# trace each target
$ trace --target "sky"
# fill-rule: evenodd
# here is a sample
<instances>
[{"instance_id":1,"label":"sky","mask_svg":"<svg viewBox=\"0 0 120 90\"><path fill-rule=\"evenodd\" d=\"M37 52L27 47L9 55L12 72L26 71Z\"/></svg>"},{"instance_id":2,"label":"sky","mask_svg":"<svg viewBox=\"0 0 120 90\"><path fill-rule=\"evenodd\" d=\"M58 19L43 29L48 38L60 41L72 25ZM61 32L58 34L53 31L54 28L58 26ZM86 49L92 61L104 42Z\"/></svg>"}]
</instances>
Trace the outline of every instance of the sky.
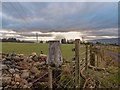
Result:
<instances>
[{"instance_id":1,"label":"sky","mask_svg":"<svg viewBox=\"0 0 120 90\"><path fill-rule=\"evenodd\" d=\"M0 31L0 37L14 37L23 40L35 40L35 34L39 32L39 39L42 40L49 40L60 39L64 38L71 39L81 38L83 36L86 40L93 39L112 38L116 38L118 35L118 3L116 2L3 2L2 5L2 11L0 12L0 16L2 16L2 25L1 23L2 28Z\"/></svg>"}]
</instances>

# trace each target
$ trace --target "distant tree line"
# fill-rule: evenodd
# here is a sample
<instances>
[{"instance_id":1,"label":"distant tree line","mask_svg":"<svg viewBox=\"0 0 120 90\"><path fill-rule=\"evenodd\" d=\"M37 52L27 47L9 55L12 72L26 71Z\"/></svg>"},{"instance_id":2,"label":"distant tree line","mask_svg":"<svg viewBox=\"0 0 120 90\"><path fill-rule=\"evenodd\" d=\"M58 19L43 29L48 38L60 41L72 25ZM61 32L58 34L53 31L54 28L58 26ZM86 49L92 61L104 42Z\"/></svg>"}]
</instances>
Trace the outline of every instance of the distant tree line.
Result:
<instances>
[{"instance_id":1,"label":"distant tree line","mask_svg":"<svg viewBox=\"0 0 120 90\"><path fill-rule=\"evenodd\" d=\"M72 40L68 40L64 38L65 39L61 39L61 43L64 44L73 44L74 42L74 40L70 39Z\"/></svg>"},{"instance_id":2,"label":"distant tree line","mask_svg":"<svg viewBox=\"0 0 120 90\"><path fill-rule=\"evenodd\" d=\"M24 43L35 43L32 41L27 41L21 40L14 38L2 38L4 39L0 39L0 42L11 42ZM65 38L64 38L60 40L61 44L74 44L75 40L73 39L68 40ZM93 42L86 42L82 41L79 43L84 44L91 44L104 45L116 45L114 46L118 45L116 43L114 44L106 44L99 42L91 43ZM49 43L49 41L44 41L42 40L37 43Z\"/></svg>"},{"instance_id":3,"label":"distant tree line","mask_svg":"<svg viewBox=\"0 0 120 90\"><path fill-rule=\"evenodd\" d=\"M94 42L87 42L89 41L85 42L84 40L79 42L81 43L79 44L85 44L90 45L90 44L103 45L112 45L117 46L119 44L113 43L113 44L98 42L100 41ZM70 39L72 40L67 40L64 38L65 39L61 39L61 43L64 44L74 44L75 40Z\"/></svg>"},{"instance_id":4,"label":"distant tree line","mask_svg":"<svg viewBox=\"0 0 120 90\"><path fill-rule=\"evenodd\" d=\"M14 38L2 38L4 39L0 39L0 42L11 42L24 43L35 43L32 41L25 41ZM64 38L60 40L61 44L74 44L75 40L73 39L68 40ZM44 41L42 40L37 43L49 43L49 41ZM81 44L84 44L86 42L82 42L81 40ZM88 42L85 44L90 44Z\"/></svg>"},{"instance_id":5,"label":"distant tree line","mask_svg":"<svg viewBox=\"0 0 120 90\"><path fill-rule=\"evenodd\" d=\"M61 43L64 44L74 44L75 40L73 39L68 40L64 38L65 39L61 39ZM93 42L90 42L80 41L80 44L91 44Z\"/></svg>"},{"instance_id":6,"label":"distant tree line","mask_svg":"<svg viewBox=\"0 0 120 90\"><path fill-rule=\"evenodd\" d=\"M102 45L108 45L119 46L117 43L112 43L114 44L110 43L104 43L100 42L96 42L93 44Z\"/></svg>"},{"instance_id":7,"label":"distant tree line","mask_svg":"<svg viewBox=\"0 0 120 90\"><path fill-rule=\"evenodd\" d=\"M30 41L24 41L14 38L2 38L4 39L0 39L0 42L12 42L25 43L34 43Z\"/></svg>"}]
</instances>

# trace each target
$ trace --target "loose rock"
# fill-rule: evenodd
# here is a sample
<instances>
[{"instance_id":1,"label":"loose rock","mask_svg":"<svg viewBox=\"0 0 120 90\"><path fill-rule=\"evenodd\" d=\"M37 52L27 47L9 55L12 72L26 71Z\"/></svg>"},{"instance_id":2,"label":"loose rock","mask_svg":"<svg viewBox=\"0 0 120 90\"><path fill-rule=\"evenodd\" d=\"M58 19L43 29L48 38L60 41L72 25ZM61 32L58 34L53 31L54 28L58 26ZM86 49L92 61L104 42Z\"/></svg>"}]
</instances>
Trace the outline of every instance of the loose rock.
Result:
<instances>
[{"instance_id":1,"label":"loose rock","mask_svg":"<svg viewBox=\"0 0 120 90\"><path fill-rule=\"evenodd\" d=\"M37 56L37 55L34 51L30 56L26 57L26 56L23 55L25 54L18 54L14 53L10 54L0 54L0 57L5 57L0 59L3 59L1 60L2 62L2 67L1 71L3 71L2 73L2 77L10 77L8 78L1 79L3 80L2 86L4 89L7 88L5 89L10 88L32 88L30 87L34 88L33 84L31 83L34 81L42 75L45 73L42 73L41 75L41 68L46 67L45 65L46 57L47 56ZM39 83L41 82L39 81L38 81ZM46 73L46 70L45 71Z\"/></svg>"},{"instance_id":2,"label":"loose rock","mask_svg":"<svg viewBox=\"0 0 120 90\"><path fill-rule=\"evenodd\" d=\"M21 77L25 79L29 77L29 71L27 70L22 70L22 72Z\"/></svg>"},{"instance_id":3,"label":"loose rock","mask_svg":"<svg viewBox=\"0 0 120 90\"><path fill-rule=\"evenodd\" d=\"M16 73L15 72L15 69L11 68L10 70L9 68L9 72L12 74Z\"/></svg>"}]
</instances>

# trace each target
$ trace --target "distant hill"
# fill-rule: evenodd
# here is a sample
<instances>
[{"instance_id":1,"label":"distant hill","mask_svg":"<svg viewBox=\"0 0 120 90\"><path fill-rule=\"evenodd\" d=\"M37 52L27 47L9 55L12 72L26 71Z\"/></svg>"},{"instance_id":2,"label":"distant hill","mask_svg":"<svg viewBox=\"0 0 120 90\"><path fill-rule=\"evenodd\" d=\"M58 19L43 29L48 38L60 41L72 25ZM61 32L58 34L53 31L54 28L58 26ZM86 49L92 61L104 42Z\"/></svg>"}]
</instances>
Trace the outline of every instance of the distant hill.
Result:
<instances>
[{"instance_id":1,"label":"distant hill","mask_svg":"<svg viewBox=\"0 0 120 90\"><path fill-rule=\"evenodd\" d=\"M94 43L99 42L105 44L115 44L120 45L120 38L111 38L107 39L99 39L93 40L89 40L89 42L93 42Z\"/></svg>"}]
</instances>

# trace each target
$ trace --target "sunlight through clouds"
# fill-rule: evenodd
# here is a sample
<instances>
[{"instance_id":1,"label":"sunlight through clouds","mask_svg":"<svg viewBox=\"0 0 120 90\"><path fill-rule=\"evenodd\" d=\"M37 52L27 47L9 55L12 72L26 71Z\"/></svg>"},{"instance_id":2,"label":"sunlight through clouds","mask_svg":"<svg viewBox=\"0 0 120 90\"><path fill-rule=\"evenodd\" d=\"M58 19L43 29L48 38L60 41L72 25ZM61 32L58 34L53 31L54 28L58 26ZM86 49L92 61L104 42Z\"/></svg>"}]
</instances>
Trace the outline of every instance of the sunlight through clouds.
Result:
<instances>
[{"instance_id":1,"label":"sunlight through clouds","mask_svg":"<svg viewBox=\"0 0 120 90\"><path fill-rule=\"evenodd\" d=\"M62 3L54 2L13 2L3 2L2 7L2 12L0 12L0 16L2 16L2 28L0 32L3 36L4 37L10 37L14 36L20 39L23 39L28 40L28 38L31 38L31 40L34 40L36 33L38 33L40 37L41 40L56 39L60 39L64 38L69 39L74 39L78 38L81 39L81 37L85 37L85 39L91 39L110 38L114 38L118 36L118 6L117 2L91 2L72 2L74 3L68 2L60 2Z\"/></svg>"}]
</instances>

